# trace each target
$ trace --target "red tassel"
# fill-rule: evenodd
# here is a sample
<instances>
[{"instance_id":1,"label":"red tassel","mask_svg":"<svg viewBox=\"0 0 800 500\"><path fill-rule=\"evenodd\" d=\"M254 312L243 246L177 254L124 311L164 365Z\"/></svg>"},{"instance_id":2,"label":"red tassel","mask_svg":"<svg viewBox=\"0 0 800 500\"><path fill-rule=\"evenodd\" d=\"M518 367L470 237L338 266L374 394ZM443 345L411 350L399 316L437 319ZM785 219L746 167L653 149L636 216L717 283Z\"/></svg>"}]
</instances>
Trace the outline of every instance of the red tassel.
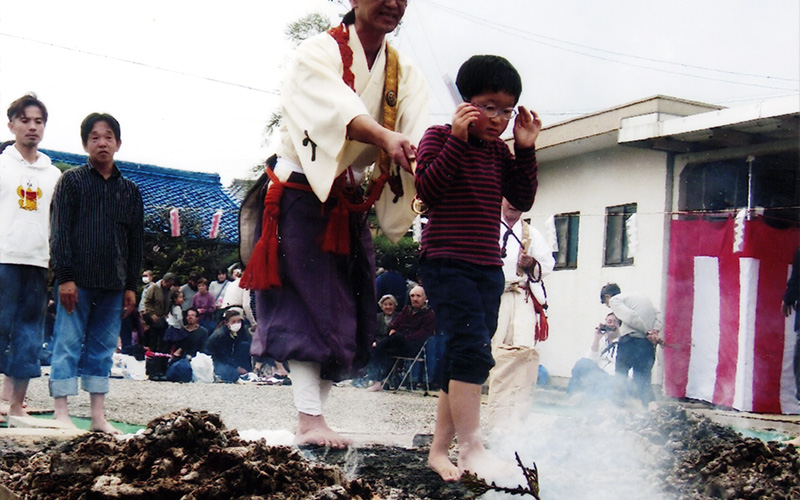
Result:
<instances>
[{"instance_id":1,"label":"red tassel","mask_svg":"<svg viewBox=\"0 0 800 500\"><path fill-rule=\"evenodd\" d=\"M264 199L264 210L262 218L262 232L240 281L240 288L252 290L265 290L281 286L278 258L278 220L280 213L280 202L283 192L283 185L268 167L267 170L272 180Z\"/></svg>"},{"instance_id":2,"label":"red tassel","mask_svg":"<svg viewBox=\"0 0 800 500\"><path fill-rule=\"evenodd\" d=\"M331 211L322 244L322 250L326 252L342 255L348 255L350 250L349 211L340 198L336 205Z\"/></svg>"},{"instance_id":3,"label":"red tassel","mask_svg":"<svg viewBox=\"0 0 800 500\"><path fill-rule=\"evenodd\" d=\"M537 323L535 330L535 342L542 342L547 340L549 336L549 326L545 312L543 306L532 296L533 300L534 308L538 316L539 321Z\"/></svg>"}]
</instances>

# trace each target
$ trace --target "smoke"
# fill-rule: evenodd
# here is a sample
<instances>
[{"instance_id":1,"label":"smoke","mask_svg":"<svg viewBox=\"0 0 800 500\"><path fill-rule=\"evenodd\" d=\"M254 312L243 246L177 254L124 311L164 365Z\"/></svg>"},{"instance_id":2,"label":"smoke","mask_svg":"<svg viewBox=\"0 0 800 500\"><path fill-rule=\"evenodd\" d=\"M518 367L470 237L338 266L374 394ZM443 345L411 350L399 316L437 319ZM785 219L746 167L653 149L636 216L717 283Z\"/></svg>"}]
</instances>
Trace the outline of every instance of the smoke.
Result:
<instances>
[{"instance_id":1,"label":"smoke","mask_svg":"<svg viewBox=\"0 0 800 500\"><path fill-rule=\"evenodd\" d=\"M618 500L624 498L635 498L653 500L668 500L659 488L664 471L654 470L655 455L664 451L656 450L637 434L628 430L635 415L628 411L605 404L582 407L559 406L556 412L541 413L552 409L539 404L522 425L514 429L494 430L488 442L492 452L504 460L514 461L514 452L518 452L524 465L529 466L535 461L539 472L540 496L542 500ZM516 499L521 497L491 492L480 497L485 500Z\"/></svg>"}]
</instances>

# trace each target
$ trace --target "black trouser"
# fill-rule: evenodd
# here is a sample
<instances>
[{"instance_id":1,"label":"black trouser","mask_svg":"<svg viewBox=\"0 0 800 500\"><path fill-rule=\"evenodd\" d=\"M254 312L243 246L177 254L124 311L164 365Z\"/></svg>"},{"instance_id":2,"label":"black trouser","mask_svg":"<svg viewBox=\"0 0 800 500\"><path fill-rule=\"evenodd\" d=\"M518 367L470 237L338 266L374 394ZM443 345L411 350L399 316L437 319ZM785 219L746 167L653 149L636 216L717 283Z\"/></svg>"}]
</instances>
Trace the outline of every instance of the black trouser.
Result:
<instances>
[{"instance_id":1,"label":"black trouser","mask_svg":"<svg viewBox=\"0 0 800 500\"><path fill-rule=\"evenodd\" d=\"M629 369L633 369L633 381L636 393L645 405L654 400L651 382L651 374L655 359L655 345L646 338L633 337L626 335L619 339L615 368L617 380L617 392L616 396L620 401L624 396L624 387L627 382Z\"/></svg>"}]
</instances>

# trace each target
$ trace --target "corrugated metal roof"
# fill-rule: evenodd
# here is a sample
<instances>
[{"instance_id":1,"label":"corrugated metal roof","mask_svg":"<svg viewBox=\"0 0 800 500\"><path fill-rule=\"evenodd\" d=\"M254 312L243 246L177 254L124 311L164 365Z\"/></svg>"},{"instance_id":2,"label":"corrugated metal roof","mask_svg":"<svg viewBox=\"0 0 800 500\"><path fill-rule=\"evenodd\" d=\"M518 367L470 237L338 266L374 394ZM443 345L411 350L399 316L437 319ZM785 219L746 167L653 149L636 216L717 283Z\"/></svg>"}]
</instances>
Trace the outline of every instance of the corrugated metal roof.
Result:
<instances>
[{"instance_id":1,"label":"corrugated metal roof","mask_svg":"<svg viewBox=\"0 0 800 500\"><path fill-rule=\"evenodd\" d=\"M182 223L189 216L193 216L202 222L201 236L208 239L214 213L218 210L222 209L219 240L230 243L239 243L238 220L239 203L223 188L218 174L201 173L123 161L114 161L123 176L136 183L142 193L145 213L147 215L167 218L166 213L175 206L180 210ZM84 165L88 156L44 149L40 149L55 163L60 162L72 165Z\"/></svg>"}]
</instances>

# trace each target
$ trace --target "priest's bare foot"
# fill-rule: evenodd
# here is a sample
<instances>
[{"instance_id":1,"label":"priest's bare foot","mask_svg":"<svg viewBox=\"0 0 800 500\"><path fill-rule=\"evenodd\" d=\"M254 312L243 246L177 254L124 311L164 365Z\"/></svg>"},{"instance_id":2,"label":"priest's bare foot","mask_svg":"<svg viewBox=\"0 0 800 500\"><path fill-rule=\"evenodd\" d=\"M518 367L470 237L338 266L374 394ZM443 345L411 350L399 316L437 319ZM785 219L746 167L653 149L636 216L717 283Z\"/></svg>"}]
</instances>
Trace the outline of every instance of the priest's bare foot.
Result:
<instances>
[{"instance_id":1,"label":"priest's bare foot","mask_svg":"<svg viewBox=\"0 0 800 500\"><path fill-rule=\"evenodd\" d=\"M461 476L461 474L456 466L452 463L447 455L436 454L430 453L427 462L428 467L438 474L439 474L442 479L447 482L451 482L459 480Z\"/></svg>"},{"instance_id":2,"label":"priest's bare foot","mask_svg":"<svg viewBox=\"0 0 800 500\"><path fill-rule=\"evenodd\" d=\"M328 426L322 415L310 415L303 413L299 413L299 418L298 429L295 435L295 444L300 445L310 444L339 449L347 448L352 442Z\"/></svg>"}]
</instances>

